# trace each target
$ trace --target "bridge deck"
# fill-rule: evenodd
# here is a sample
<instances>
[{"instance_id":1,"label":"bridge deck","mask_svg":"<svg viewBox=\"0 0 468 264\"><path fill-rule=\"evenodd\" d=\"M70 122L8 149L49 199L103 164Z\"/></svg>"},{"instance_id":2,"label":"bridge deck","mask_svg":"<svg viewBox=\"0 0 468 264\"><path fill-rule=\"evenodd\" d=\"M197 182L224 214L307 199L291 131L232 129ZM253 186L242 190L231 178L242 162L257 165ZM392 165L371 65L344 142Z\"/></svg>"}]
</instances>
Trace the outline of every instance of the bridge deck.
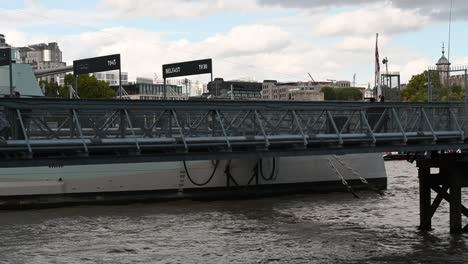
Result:
<instances>
[{"instance_id":1,"label":"bridge deck","mask_svg":"<svg viewBox=\"0 0 468 264\"><path fill-rule=\"evenodd\" d=\"M210 159L255 158L269 156L288 156L396 151L418 151L468 149L468 143L465 137L468 125L465 105L460 103L411 103L309 102L233 101L144 101L110 100L11 99L0 99L0 153L4 158L0 160L0 167L37 166L60 164L85 164Z\"/></svg>"}]
</instances>

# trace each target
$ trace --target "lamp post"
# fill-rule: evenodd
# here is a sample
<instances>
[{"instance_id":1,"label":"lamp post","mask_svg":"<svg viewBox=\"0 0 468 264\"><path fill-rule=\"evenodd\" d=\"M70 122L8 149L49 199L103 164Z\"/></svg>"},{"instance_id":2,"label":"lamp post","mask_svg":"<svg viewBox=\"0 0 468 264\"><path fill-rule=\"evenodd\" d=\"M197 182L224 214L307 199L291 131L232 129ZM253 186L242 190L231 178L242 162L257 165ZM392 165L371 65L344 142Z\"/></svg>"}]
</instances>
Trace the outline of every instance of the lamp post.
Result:
<instances>
[{"instance_id":1,"label":"lamp post","mask_svg":"<svg viewBox=\"0 0 468 264\"><path fill-rule=\"evenodd\" d=\"M389 61L387 57L385 57L382 62L386 67L386 78L387 84L386 82L387 88L389 83L388 76L388 63ZM391 88L390 86L389 88Z\"/></svg>"}]
</instances>

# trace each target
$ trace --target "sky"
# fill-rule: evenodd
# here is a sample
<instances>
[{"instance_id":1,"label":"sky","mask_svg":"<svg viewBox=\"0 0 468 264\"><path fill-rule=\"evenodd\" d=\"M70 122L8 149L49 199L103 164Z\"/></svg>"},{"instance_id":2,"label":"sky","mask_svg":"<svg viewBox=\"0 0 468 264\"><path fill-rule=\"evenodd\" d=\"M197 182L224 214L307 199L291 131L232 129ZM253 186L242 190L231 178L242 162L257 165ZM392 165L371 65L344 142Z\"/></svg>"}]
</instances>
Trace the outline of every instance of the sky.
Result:
<instances>
[{"instance_id":1,"label":"sky","mask_svg":"<svg viewBox=\"0 0 468 264\"><path fill-rule=\"evenodd\" d=\"M375 64L375 35L379 33L380 60L387 56L389 71L400 71L403 82L407 82L413 74L419 74L440 59L442 42L448 47L450 0L235 0L86 0L74 1L52 0L0 0L0 32L6 36L7 44L18 46L46 42L58 42L66 62L70 65L74 60L110 54L120 53L122 58L122 70L128 72L130 80L140 77L162 78L162 64L209 58L213 59L214 76L231 80L238 79L293 81L309 81L309 72L316 81L336 80L352 80L355 73L357 85L373 82ZM468 49L463 49L468 37L463 31L468 25L468 7L465 0L453 0L450 59L453 65L468 65ZM208 81L209 76L194 76L193 80Z\"/></svg>"}]
</instances>

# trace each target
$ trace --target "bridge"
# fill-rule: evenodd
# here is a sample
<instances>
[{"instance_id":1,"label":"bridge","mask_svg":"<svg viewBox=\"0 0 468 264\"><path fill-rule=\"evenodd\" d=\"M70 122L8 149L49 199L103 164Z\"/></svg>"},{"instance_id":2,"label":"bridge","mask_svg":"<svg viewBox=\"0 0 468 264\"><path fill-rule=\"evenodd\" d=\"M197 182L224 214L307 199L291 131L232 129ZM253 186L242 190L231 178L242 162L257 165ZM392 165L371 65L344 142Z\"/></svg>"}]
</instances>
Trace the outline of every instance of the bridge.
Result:
<instances>
[{"instance_id":1,"label":"bridge","mask_svg":"<svg viewBox=\"0 0 468 264\"><path fill-rule=\"evenodd\" d=\"M48 76L51 76L59 74L63 74L73 72L73 66L61 66L63 67L59 67L48 69L44 69L36 70L35 69L34 74L36 78L40 78Z\"/></svg>"},{"instance_id":2,"label":"bridge","mask_svg":"<svg viewBox=\"0 0 468 264\"><path fill-rule=\"evenodd\" d=\"M444 150L468 149L468 142L465 135L468 131L468 125L465 105L457 103L417 103L311 102L233 101L149 101L101 100L21 99L0 99L4 122L0 144L0 154L5 157L0 162L0 167L46 166L59 160L64 165L135 162L247 158L336 154L361 153L395 151L420 152Z\"/></svg>"},{"instance_id":3,"label":"bridge","mask_svg":"<svg viewBox=\"0 0 468 264\"><path fill-rule=\"evenodd\" d=\"M468 217L468 209L462 205L461 193L462 187L468 187L468 178L463 174L468 168L468 157L465 153L449 155L443 154L449 150L468 150L468 141L465 136L468 131L468 113L466 103L375 103L353 102L312 102L234 101L151 101L33 99L5 98L0 100L0 168L13 167L95 164L189 160L211 160L334 154L361 153L393 151L420 152L424 158L418 159L420 186L420 229L430 231L432 218L443 200L450 202L450 232L457 233L468 230L468 225L462 228L462 214ZM439 173L431 173L431 168L439 168ZM433 192L438 193L433 201L431 196Z\"/></svg>"}]
</instances>

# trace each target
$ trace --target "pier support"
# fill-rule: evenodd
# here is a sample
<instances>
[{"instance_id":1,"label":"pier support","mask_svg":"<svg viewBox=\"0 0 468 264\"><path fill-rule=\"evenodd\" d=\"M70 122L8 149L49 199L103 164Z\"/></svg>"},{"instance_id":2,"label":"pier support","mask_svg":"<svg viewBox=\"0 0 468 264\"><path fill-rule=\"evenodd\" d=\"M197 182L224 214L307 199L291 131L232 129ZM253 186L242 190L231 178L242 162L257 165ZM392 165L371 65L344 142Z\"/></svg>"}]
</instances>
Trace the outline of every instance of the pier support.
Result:
<instances>
[{"instance_id":1,"label":"pier support","mask_svg":"<svg viewBox=\"0 0 468 264\"><path fill-rule=\"evenodd\" d=\"M468 180L463 173L468 169L468 162L465 156L451 156L447 155L442 158L440 156L435 159L431 159L418 161L419 190L420 206L420 224L419 229L425 231L430 231L432 228L432 219L443 200L448 201L450 208L449 213L450 217L449 224L451 234L456 234L464 232L468 232L468 224L463 228L462 221L462 215L468 217L468 209L462 203L462 187L468 187ZM431 168L439 168L439 173L435 174L431 174ZM433 190L437 195L434 200L430 198Z\"/></svg>"},{"instance_id":2,"label":"pier support","mask_svg":"<svg viewBox=\"0 0 468 264\"><path fill-rule=\"evenodd\" d=\"M461 177L463 177L463 173L461 172L460 168L454 168L452 172L449 175L449 183L450 193L449 197L450 211L450 233L454 234L455 233L462 233L462 215L461 186Z\"/></svg>"},{"instance_id":3,"label":"pier support","mask_svg":"<svg viewBox=\"0 0 468 264\"><path fill-rule=\"evenodd\" d=\"M432 229L431 198L431 190L430 167L418 167L419 186L420 206L420 224L419 229L424 231L428 231Z\"/></svg>"}]
</instances>

